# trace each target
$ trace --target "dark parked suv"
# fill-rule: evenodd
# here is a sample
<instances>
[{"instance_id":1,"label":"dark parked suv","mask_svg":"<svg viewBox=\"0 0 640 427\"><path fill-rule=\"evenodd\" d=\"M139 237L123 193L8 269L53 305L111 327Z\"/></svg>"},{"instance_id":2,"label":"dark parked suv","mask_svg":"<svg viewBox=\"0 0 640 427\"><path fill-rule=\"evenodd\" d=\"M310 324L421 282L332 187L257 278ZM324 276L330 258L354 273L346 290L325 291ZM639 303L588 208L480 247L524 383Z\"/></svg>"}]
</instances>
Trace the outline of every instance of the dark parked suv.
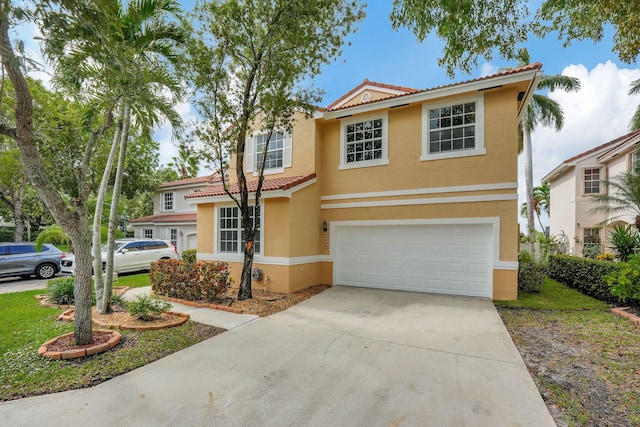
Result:
<instances>
[{"instance_id":1,"label":"dark parked suv","mask_svg":"<svg viewBox=\"0 0 640 427\"><path fill-rule=\"evenodd\" d=\"M0 243L0 277L19 276L23 278L28 278L34 275L40 279L49 279L55 276L60 270L60 262L65 254L54 246L49 244L44 244L39 252L34 243L22 242L24 243Z\"/></svg>"}]
</instances>

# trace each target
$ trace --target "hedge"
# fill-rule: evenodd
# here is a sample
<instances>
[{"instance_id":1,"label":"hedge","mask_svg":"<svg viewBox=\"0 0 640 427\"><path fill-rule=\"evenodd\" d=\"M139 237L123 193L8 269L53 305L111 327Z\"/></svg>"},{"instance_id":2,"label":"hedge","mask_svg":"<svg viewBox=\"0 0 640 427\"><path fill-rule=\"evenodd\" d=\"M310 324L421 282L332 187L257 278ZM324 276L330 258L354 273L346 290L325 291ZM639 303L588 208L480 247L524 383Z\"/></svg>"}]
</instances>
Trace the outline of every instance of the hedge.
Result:
<instances>
[{"instance_id":1,"label":"hedge","mask_svg":"<svg viewBox=\"0 0 640 427\"><path fill-rule=\"evenodd\" d=\"M186 250L183 250L181 254L182 260L189 263L195 263L196 261L196 254L197 250L195 249L190 249Z\"/></svg>"},{"instance_id":2,"label":"hedge","mask_svg":"<svg viewBox=\"0 0 640 427\"><path fill-rule=\"evenodd\" d=\"M549 257L548 273L551 278L569 287L576 289L584 294L608 303L618 304L622 303L619 299L611 294L611 287L604 281L603 276L617 270L617 265L609 261L602 261L564 255L553 255Z\"/></svg>"},{"instance_id":3,"label":"hedge","mask_svg":"<svg viewBox=\"0 0 640 427\"><path fill-rule=\"evenodd\" d=\"M232 280L229 275L229 265L224 262L200 262L191 263L178 260L162 260L151 264L150 277L151 285L156 294L163 296L193 301L215 302L231 286Z\"/></svg>"}]
</instances>

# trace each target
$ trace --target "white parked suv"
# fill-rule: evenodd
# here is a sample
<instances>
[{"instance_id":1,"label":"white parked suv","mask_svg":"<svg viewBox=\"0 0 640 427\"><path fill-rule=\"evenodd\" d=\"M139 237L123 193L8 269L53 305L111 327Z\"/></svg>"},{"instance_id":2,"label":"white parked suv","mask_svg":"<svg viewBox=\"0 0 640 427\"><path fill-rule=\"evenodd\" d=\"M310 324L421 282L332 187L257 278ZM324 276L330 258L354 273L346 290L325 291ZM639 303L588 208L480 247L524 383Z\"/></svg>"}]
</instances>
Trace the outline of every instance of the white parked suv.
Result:
<instances>
[{"instance_id":1,"label":"white parked suv","mask_svg":"<svg viewBox=\"0 0 640 427\"><path fill-rule=\"evenodd\" d=\"M149 270L151 263L164 259L178 259L177 249L168 241L153 239L131 238L123 238L115 241L114 252L114 272L118 273L133 272L145 270ZM61 271L73 274L75 274L75 257L70 254L61 261ZM102 255L103 269L106 262L106 245L102 245Z\"/></svg>"}]
</instances>

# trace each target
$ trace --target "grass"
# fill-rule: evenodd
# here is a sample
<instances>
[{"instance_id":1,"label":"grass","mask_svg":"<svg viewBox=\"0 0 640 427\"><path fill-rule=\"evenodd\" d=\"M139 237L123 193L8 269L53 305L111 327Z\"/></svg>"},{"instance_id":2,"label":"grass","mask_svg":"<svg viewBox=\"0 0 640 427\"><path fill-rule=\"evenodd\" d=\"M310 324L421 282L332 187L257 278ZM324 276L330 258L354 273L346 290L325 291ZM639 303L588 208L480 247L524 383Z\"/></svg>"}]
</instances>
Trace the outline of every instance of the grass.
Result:
<instances>
[{"instance_id":1,"label":"grass","mask_svg":"<svg viewBox=\"0 0 640 427\"><path fill-rule=\"evenodd\" d=\"M130 274L120 275L117 282L114 283L114 286L129 286L133 288L151 286L150 278L149 273L145 272L146 273L134 274Z\"/></svg>"},{"instance_id":2,"label":"grass","mask_svg":"<svg viewBox=\"0 0 640 427\"><path fill-rule=\"evenodd\" d=\"M541 288L540 293L521 293L516 301L494 301L494 304L499 307L523 308L537 310L608 310L607 304L584 295L578 291L567 287L551 279L546 279Z\"/></svg>"},{"instance_id":3,"label":"grass","mask_svg":"<svg viewBox=\"0 0 640 427\"><path fill-rule=\"evenodd\" d=\"M172 353L190 346L219 333L223 330L189 321L181 327L146 332L122 331L124 342L108 352L80 359L55 361L38 355L37 350L39 345L50 339L73 330L73 324L56 321L57 316L61 313L60 309L42 307L34 296L42 291L37 290L0 295L0 401L92 386L99 383L137 368Z\"/></svg>"},{"instance_id":4,"label":"grass","mask_svg":"<svg viewBox=\"0 0 640 427\"><path fill-rule=\"evenodd\" d=\"M495 301L496 306L503 320L548 405L559 408L563 422L569 425L640 425L640 338L637 327L631 322L611 313L607 304L588 297L553 280L547 278L538 294L523 294L515 301Z\"/></svg>"}]
</instances>

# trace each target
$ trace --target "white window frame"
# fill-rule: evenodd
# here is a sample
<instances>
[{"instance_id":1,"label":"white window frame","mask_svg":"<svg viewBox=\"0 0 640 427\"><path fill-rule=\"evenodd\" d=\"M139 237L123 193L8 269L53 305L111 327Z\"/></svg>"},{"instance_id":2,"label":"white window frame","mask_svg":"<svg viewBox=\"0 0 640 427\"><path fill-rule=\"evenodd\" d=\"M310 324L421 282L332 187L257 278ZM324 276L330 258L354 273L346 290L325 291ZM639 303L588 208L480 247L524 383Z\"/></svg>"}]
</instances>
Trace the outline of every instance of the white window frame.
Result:
<instances>
[{"instance_id":1,"label":"white window frame","mask_svg":"<svg viewBox=\"0 0 640 427\"><path fill-rule=\"evenodd\" d=\"M602 182L603 178L603 168L598 166L588 166L583 168L582 167L581 179L582 189L582 193L584 196L588 196L602 194L603 187ZM592 171L597 169L598 173L598 179L597 181L598 187L598 191L594 192L587 192L586 189L587 182L596 182L596 181L592 179L587 181L586 176L587 171Z\"/></svg>"},{"instance_id":2,"label":"white window frame","mask_svg":"<svg viewBox=\"0 0 640 427\"><path fill-rule=\"evenodd\" d=\"M636 150L638 151L635 151L630 154L629 163L629 171L633 171L638 167L640 167L640 150Z\"/></svg>"},{"instance_id":3,"label":"white window frame","mask_svg":"<svg viewBox=\"0 0 640 427\"><path fill-rule=\"evenodd\" d=\"M176 228L167 228L166 231L166 240L170 241L172 245L176 248L178 248L178 240L179 230ZM172 233L175 232L175 238L173 238Z\"/></svg>"},{"instance_id":4,"label":"white window frame","mask_svg":"<svg viewBox=\"0 0 640 427\"><path fill-rule=\"evenodd\" d=\"M292 133L279 129L275 129L273 133L279 133L283 135L283 166L275 168L265 168L264 175L269 175L273 174L284 173L285 168L290 168L292 165ZM258 156L257 153L257 141L259 136L265 136L269 133L266 131L255 131L248 139L246 145L246 154L245 159L247 172L253 173L254 176L258 176L258 165L256 164Z\"/></svg>"},{"instance_id":5,"label":"white window frame","mask_svg":"<svg viewBox=\"0 0 640 427\"><path fill-rule=\"evenodd\" d=\"M583 246L591 245L595 245L596 244L600 246L602 245L602 237L601 228L593 227L586 227L584 228L583 229ZM597 242L587 242L587 234L589 234L589 238L595 237L592 235L597 235Z\"/></svg>"},{"instance_id":6,"label":"white window frame","mask_svg":"<svg viewBox=\"0 0 640 427\"><path fill-rule=\"evenodd\" d=\"M154 234L152 228L146 228L142 229L142 237L145 238L154 238L153 235Z\"/></svg>"},{"instance_id":7,"label":"white window frame","mask_svg":"<svg viewBox=\"0 0 640 427\"><path fill-rule=\"evenodd\" d=\"M233 203L227 203L223 204L216 204L214 212L214 221L215 225L214 240L214 249L216 253L235 259L237 258L238 261L242 260L244 252L243 251L242 240L243 242L241 221L239 208ZM220 210L224 208L237 208L238 210L238 226L236 229L238 232L239 239L237 247L237 251L233 252L225 251L224 252L220 250L221 237L220 218ZM259 236L258 240L259 244L257 250L255 250L254 255L261 255L264 251L264 204L260 202L260 213Z\"/></svg>"},{"instance_id":8,"label":"white window frame","mask_svg":"<svg viewBox=\"0 0 640 427\"><path fill-rule=\"evenodd\" d=\"M422 107L422 152L420 160L424 161L485 155L486 151L484 144L484 95L461 98L438 103L425 103ZM453 150L431 154L429 152L430 137L429 120L429 114L431 110L449 106L449 107L470 102L475 102L475 147L472 149L463 149Z\"/></svg>"},{"instance_id":9,"label":"white window frame","mask_svg":"<svg viewBox=\"0 0 640 427\"><path fill-rule=\"evenodd\" d=\"M340 121L340 163L338 169L341 170L380 166L389 164L388 153L388 129L389 125L387 112L383 112L374 115L360 116L356 118L344 119ZM348 125L378 119L382 119L382 156L380 159L376 159L347 163L347 142L346 131Z\"/></svg>"},{"instance_id":10,"label":"white window frame","mask_svg":"<svg viewBox=\"0 0 640 427\"><path fill-rule=\"evenodd\" d=\"M161 195L161 201L160 199L161 207L161 211L166 212L172 212L176 210L176 193L175 191L172 191L168 192L163 192ZM171 208L167 209L167 205L166 196L169 196L167 195L171 195Z\"/></svg>"}]
</instances>

